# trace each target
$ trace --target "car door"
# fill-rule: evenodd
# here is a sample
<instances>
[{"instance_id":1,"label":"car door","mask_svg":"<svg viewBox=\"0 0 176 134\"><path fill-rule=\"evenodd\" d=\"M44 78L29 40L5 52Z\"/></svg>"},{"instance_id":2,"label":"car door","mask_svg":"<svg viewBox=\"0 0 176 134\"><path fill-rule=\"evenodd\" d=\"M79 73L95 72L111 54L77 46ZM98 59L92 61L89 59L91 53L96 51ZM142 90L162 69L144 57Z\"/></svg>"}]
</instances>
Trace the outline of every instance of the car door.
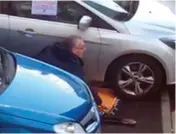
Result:
<instances>
[{"instance_id":1,"label":"car door","mask_svg":"<svg viewBox=\"0 0 176 134\"><path fill-rule=\"evenodd\" d=\"M47 33L50 32L50 25L53 25L54 27L55 23L50 22L46 20L38 19L41 17L40 15L32 16L31 11L32 6L31 1L10 1L9 3L9 7L10 13L9 11L10 31L10 43L7 47L9 50L23 54L29 56L33 57L34 56L44 47L52 44L55 39L56 41L56 36L51 36L53 35Z\"/></svg>"},{"instance_id":2,"label":"car door","mask_svg":"<svg viewBox=\"0 0 176 134\"><path fill-rule=\"evenodd\" d=\"M71 35L79 35L85 40L87 49L84 59L85 65L85 69L86 75L88 79L94 79L96 75L97 71L98 63L98 58L100 50L100 35L98 30L96 27L90 26L86 31L82 31L78 29L78 24L81 17L85 15L89 15L93 17L88 11L77 3L73 1L58 1L57 7L57 16L39 15L31 14L32 5L32 1L12 1L11 4L12 13L9 17L10 21L10 40L11 44L8 47L10 50L24 54L30 56L34 56L38 53L45 47L63 39Z\"/></svg>"},{"instance_id":3,"label":"car door","mask_svg":"<svg viewBox=\"0 0 176 134\"><path fill-rule=\"evenodd\" d=\"M6 14L4 14L3 10L4 8L3 3L4 2L0 1L0 46L3 47L9 43L9 22L8 15Z\"/></svg>"}]
</instances>

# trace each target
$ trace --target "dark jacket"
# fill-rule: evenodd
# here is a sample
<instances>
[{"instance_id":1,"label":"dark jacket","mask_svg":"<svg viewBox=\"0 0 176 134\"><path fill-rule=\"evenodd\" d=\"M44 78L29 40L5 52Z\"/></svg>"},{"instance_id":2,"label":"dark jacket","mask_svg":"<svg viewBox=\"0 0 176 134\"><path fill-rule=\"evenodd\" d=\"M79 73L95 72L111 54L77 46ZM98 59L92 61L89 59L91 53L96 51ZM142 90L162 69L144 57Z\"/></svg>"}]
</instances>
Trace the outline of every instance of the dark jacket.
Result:
<instances>
[{"instance_id":1,"label":"dark jacket","mask_svg":"<svg viewBox=\"0 0 176 134\"><path fill-rule=\"evenodd\" d=\"M44 48L35 58L37 59L45 62L67 71L77 76L83 80L84 81L85 81L84 77L83 64L84 66L82 59L81 59L77 56L68 51L69 50L64 49L64 44L55 44L55 45ZM98 105L100 105L102 102L100 98L95 90L92 90L92 93L94 97L97 104Z\"/></svg>"},{"instance_id":2,"label":"dark jacket","mask_svg":"<svg viewBox=\"0 0 176 134\"><path fill-rule=\"evenodd\" d=\"M83 80L84 80L84 76L83 65L84 65L82 59L75 55L70 52L63 47L64 44L56 44L52 46L49 46L43 49L35 58L37 59L45 62L67 71L77 76Z\"/></svg>"}]
</instances>

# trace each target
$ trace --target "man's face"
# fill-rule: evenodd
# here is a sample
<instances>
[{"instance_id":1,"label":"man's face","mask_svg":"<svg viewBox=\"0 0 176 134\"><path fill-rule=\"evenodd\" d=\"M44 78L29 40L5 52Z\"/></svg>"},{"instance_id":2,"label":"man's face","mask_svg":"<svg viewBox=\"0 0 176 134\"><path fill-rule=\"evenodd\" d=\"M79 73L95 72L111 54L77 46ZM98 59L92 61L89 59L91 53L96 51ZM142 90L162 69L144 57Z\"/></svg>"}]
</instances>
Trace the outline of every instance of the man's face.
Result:
<instances>
[{"instance_id":1,"label":"man's face","mask_svg":"<svg viewBox=\"0 0 176 134\"><path fill-rule=\"evenodd\" d=\"M84 53L86 49L84 41L80 39L78 39L75 41L75 45L72 49L72 52L76 55L81 58L83 58Z\"/></svg>"}]
</instances>

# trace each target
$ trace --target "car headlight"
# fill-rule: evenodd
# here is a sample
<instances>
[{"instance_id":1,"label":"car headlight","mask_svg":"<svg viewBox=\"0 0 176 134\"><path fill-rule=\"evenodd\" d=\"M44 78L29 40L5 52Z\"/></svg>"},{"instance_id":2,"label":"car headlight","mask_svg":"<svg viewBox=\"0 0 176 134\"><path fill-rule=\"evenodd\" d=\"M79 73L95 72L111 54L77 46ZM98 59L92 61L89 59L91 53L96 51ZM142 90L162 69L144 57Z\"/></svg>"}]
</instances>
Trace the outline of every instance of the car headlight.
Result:
<instances>
[{"instance_id":1,"label":"car headlight","mask_svg":"<svg viewBox=\"0 0 176 134\"><path fill-rule=\"evenodd\" d=\"M160 40L168 46L172 48L173 49L175 49L176 41L175 39L165 38L160 38Z\"/></svg>"},{"instance_id":2,"label":"car headlight","mask_svg":"<svg viewBox=\"0 0 176 134\"><path fill-rule=\"evenodd\" d=\"M70 123L66 123L58 124L54 126L54 132L59 133L85 133L84 129L77 123L73 123L71 121Z\"/></svg>"}]
</instances>

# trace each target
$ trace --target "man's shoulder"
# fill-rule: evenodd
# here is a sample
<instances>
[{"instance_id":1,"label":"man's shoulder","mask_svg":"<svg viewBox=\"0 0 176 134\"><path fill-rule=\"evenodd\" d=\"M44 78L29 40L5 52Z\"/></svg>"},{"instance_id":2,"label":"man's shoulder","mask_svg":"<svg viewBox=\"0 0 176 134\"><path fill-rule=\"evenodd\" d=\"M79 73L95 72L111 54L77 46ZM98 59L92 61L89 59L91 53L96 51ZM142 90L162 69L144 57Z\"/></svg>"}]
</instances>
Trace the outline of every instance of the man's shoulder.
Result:
<instances>
[{"instance_id":1,"label":"man's shoulder","mask_svg":"<svg viewBox=\"0 0 176 134\"><path fill-rule=\"evenodd\" d=\"M39 54L35 57L38 59L43 60L47 58L52 52L51 53L52 49L52 46L48 46L44 48L38 53Z\"/></svg>"},{"instance_id":2,"label":"man's shoulder","mask_svg":"<svg viewBox=\"0 0 176 134\"><path fill-rule=\"evenodd\" d=\"M40 51L41 53L44 52L51 51L53 46L47 46Z\"/></svg>"}]
</instances>

